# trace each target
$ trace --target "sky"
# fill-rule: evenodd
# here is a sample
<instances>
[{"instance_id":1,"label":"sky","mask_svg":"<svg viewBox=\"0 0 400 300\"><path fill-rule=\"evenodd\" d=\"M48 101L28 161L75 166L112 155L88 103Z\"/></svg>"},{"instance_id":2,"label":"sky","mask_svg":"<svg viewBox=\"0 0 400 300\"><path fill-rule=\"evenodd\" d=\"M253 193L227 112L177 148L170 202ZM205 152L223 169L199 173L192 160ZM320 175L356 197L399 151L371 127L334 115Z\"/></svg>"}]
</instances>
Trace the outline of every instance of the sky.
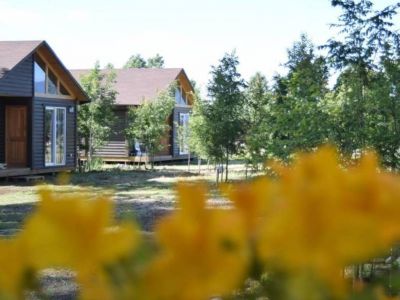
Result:
<instances>
[{"instance_id":1,"label":"sky","mask_svg":"<svg viewBox=\"0 0 400 300\"><path fill-rule=\"evenodd\" d=\"M286 59L287 49L305 32L317 46L327 41L335 33L328 25L335 22L340 13L339 9L331 7L330 0L203 0L199 1L185 0L104 0L0 0L0 40L46 40L66 66L71 69L82 68L91 68L98 59L103 66L110 62L117 68L121 68L131 55L139 53L145 58L153 56L158 53L164 57L166 67L183 67L190 78L195 80L204 91L210 76L211 65L216 65L225 53L235 50L240 62L239 71L247 81L256 72L261 72L270 78L277 72L284 72L282 65ZM374 0L377 9L393 3L395 0Z\"/></svg>"}]
</instances>

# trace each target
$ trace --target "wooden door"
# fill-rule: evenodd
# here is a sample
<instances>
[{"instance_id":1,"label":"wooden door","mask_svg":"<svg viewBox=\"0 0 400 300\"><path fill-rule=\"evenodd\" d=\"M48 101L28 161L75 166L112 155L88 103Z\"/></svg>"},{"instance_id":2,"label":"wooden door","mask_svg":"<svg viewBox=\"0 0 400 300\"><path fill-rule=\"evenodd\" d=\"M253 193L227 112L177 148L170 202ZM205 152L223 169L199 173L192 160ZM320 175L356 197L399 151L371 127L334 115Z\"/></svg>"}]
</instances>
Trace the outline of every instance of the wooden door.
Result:
<instances>
[{"instance_id":1,"label":"wooden door","mask_svg":"<svg viewBox=\"0 0 400 300\"><path fill-rule=\"evenodd\" d=\"M27 167L27 107L20 105L7 105L6 108L6 162L8 167Z\"/></svg>"}]
</instances>

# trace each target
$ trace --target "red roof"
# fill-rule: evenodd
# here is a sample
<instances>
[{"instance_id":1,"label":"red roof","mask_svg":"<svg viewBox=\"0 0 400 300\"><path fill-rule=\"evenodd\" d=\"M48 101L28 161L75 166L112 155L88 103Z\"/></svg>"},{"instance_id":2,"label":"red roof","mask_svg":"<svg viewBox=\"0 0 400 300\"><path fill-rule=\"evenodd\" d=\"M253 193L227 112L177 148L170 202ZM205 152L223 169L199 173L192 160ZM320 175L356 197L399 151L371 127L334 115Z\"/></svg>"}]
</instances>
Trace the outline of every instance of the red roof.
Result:
<instances>
[{"instance_id":1,"label":"red roof","mask_svg":"<svg viewBox=\"0 0 400 300\"><path fill-rule=\"evenodd\" d=\"M145 99L150 100L156 97L157 93L165 89L178 78L179 74L185 71L181 68L164 68L160 69L156 68L134 68L130 69L115 69L116 77L116 82L114 87L118 93L116 99L116 105L141 105ZM87 74L92 70L88 69L82 70L69 70L78 81L82 75Z\"/></svg>"}]
</instances>

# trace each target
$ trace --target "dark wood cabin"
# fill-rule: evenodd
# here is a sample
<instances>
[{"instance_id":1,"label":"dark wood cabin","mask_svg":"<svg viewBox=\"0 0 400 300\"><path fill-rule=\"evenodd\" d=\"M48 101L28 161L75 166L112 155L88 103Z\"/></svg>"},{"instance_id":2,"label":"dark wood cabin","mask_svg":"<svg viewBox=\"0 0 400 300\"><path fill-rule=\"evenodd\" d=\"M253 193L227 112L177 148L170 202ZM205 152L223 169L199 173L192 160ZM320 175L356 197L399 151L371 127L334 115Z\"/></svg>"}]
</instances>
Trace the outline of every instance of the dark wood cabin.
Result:
<instances>
[{"instance_id":1,"label":"dark wood cabin","mask_svg":"<svg viewBox=\"0 0 400 300\"><path fill-rule=\"evenodd\" d=\"M77 105L88 101L87 96L75 79L45 41L0 41L0 177L18 176L72 170L76 167L77 144L76 121Z\"/></svg>"},{"instance_id":2,"label":"dark wood cabin","mask_svg":"<svg viewBox=\"0 0 400 300\"><path fill-rule=\"evenodd\" d=\"M116 69L116 80L114 88L117 92L116 104L114 109L117 119L112 129L112 133L106 145L96 151L95 156L99 157L106 162L117 162L148 161L151 159L144 152L140 145L139 141L130 141L126 138L125 131L128 122L127 117L129 108L139 106L145 101L150 101L155 98L160 91L165 89L175 82L177 83L177 88L175 92L176 103L172 114L168 120L171 130L167 132L162 140L164 149L153 158L154 161L163 161L185 159L188 157L188 150L187 145L179 142L176 123L187 127L193 100L193 88L184 70L180 68L135 68L133 69ZM91 70L70 70L76 79L80 80L81 76L88 74Z\"/></svg>"}]
</instances>

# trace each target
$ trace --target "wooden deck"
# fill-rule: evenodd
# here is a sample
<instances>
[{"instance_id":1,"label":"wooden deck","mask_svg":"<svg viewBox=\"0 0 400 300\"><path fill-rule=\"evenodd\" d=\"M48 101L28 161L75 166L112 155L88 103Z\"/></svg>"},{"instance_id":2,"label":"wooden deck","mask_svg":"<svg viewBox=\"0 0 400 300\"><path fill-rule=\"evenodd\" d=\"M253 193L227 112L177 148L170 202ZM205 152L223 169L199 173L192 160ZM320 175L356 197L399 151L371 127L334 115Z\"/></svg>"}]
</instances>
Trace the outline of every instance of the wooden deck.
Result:
<instances>
[{"instance_id":1,"label":"wooden deck","mask_svg":"<svg viewBox=\"0 0 400 300\"><path fill-rule=\"evenodd\" d=\"M140 163L138 162L147 163L152 161L155 162L159 162L168 161L179 160L180 158L173 157L172 155L159 156L155 156L152 160L149 156L141 156L143 157L135 156L127 156L123 157L119 156L101 156L97 155L94 157L100 158L104 162L114 162L119 163L117 162L126 163ZM80 158L81 161L86 161L87 159L86 157L82 156Z\"/></svg>"},{"instance_id":2,"label":"wooden deck","mask_svg":"<svg viewBox=\"0 0 400 300\"><path fill-rule=\"evenodd\" d=\"M61 172L70 171L74 169L75 168L67 167L60 167L56 168L50 168L33 170L29 168L15 168L1 169L0 172L0 178L10 177L23 176L28 176L33 175L50 173Z\"/></svg>"}]
</instances>

